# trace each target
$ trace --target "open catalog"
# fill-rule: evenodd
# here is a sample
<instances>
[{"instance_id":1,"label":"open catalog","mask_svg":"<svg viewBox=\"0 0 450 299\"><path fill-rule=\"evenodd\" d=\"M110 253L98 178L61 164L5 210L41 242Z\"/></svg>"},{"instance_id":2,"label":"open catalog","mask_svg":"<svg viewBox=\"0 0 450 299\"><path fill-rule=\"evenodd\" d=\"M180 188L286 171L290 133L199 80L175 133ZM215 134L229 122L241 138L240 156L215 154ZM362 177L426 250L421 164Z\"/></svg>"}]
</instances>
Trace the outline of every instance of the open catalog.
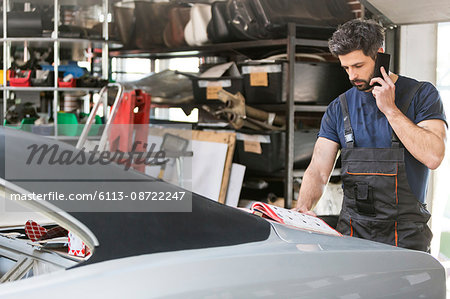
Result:
<instances>
[{"instance_id":1,"label":"open catalog","mask_svg":"<svg viewBox=\"0 0 450 299\"><path fill-rule=\"evenodd\" d=\"M252 213L279 223L310 231L315 232L338 236L342 236L342 234L332 228L320 218L313 216L271 205L260 202L255 202L251 207Z\"/></svg>"}]
</instances>

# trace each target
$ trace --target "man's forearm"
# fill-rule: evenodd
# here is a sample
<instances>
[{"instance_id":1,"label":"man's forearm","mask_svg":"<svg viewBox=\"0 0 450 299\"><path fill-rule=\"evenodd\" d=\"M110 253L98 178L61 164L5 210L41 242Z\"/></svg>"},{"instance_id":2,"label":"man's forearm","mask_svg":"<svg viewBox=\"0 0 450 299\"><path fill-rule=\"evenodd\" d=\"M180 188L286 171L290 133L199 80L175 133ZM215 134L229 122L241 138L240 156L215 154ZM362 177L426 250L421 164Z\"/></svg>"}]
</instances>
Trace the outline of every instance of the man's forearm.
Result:
<instances>
[{"instance_id":1,"label":"man's forearm","mask_svg":"<svg viewBox=\"0 0 450 299\"><path fill-rule=\"evenodd\" d=\"M331 173L334 166L339 148L339 144L331 140L321 137L319 137L316 142L311 162L304 174L298 198L298 201L295 210L306 213L312 210L323 194L324 189L328 182Z\"/></svg>"},{"instance_id":2,"label":"man's forearm","mask_svg":"<svg viewBox=\"0 0 450 299\"><path fill-rule=\"evenodd\" d=\"M328 182L328 178L325 178L318 173L311 169L307 169L304 175L299 193L298 200L296 207L302 212L311 211L317 203L321 197Z\"/></svg>"},{"instance_id":3,"label":"man's forearm","mask_svg":"<svg viewBox=\"0 0 450 299\"><path fill-rule=\"evenodd\" d=\"M421 127L415 124L409 119L399 110L395 110L390 113L386 114L388 121L402 143L411 154L419 161L431 169L437 168L443 159L445 151L445 144L443 139L439 136L423 127Z\"/></svg>"}]
</instances>

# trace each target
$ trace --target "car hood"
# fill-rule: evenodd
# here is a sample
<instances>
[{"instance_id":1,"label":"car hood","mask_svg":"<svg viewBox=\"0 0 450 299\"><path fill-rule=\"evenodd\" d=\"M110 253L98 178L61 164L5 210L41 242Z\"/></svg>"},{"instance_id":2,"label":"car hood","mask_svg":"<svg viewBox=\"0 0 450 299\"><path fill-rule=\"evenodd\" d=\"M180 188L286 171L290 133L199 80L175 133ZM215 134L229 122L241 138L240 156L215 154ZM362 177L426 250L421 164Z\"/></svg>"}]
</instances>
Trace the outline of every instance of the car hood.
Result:
<instances>
[{"instance_id":1,"label":"car hood","mask_svg":"<svg viewBox=\"0 0 450 299\"><path fill-rule=\"evenodd\" d=\"M350 237L327 236L295 229L272 223L268 240L230 246L157 253L112 260L12 283L1 287L0 294L1 298L23 298L30 296L40 298L39 294L64 292L66 298L75 298L81 295L89 297L100 292L102 297L115 298L192 298L215 297L240 298L282 298L291 297L314 298L376 298L384 296L394 298L443 298L445 294L445 272L442 266L432 257L426 253L403 249ZM78 286L76 292L68 292L74 285ZM288 236L289 240L283 240L279 235Z\"/></svg>"}]
</instances>

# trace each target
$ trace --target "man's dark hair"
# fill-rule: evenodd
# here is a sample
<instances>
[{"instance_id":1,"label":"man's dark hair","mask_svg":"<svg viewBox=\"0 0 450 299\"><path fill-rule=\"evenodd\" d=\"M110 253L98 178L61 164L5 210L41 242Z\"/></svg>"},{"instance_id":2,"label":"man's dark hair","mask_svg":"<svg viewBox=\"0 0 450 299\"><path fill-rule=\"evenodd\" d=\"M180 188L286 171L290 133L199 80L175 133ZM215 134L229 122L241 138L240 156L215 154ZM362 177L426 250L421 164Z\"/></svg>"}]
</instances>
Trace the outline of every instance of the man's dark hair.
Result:
<instances>
[{"instance_id":1,"label":"man's dark hair","mask_svg":"<svg viewBox=\"0 0 450 299\"><path fill-rule=\"evenodd\" d=\"M328 43L330 52L335 56L341 55L345 55L356 50L362 50L365 55L375 58L379 48L382 47L384 39L384 28L373 20L367 20L353 19L339 26L332 36Z\"/></svg>"}]
</instances>

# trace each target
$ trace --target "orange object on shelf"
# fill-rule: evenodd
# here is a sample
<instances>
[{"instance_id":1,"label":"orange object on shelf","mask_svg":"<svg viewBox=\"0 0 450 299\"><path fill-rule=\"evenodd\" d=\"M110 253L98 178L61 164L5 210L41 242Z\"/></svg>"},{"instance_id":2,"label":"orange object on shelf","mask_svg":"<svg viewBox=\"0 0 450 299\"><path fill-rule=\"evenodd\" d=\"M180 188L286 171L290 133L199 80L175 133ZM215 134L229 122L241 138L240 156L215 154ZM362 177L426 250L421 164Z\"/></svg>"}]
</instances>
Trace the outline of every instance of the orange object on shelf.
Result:
<instances>
[{"instance_id":1,"label":"orange object on shelf","mask_svg":"<svg viewBox=\"0 0 450 299\"><path fill-rule=\"evenodd\" d=\"M3 70L0 70L0 85L3 85L4 84L3 79L4 79L3 76ZM7 70L7 76L6 78L7 84L10 80L10 70Z\"/></svg>"}]
</instances>

